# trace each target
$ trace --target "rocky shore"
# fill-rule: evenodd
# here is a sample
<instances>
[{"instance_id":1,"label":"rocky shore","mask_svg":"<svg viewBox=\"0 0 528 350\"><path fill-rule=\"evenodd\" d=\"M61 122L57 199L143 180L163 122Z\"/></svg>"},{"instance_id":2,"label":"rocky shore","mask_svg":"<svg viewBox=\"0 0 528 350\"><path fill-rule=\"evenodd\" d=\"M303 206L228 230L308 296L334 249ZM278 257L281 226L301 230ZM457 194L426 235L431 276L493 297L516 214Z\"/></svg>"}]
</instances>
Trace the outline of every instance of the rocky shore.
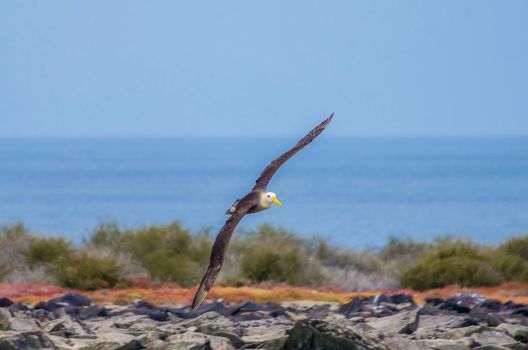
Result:
<instances>
[{"instance_id":1,"label":"rocky shore","mask_svg":"<svg viewBox=\"0 0 528 350\"><path fill-rule=\"evenodd\" d=\"M156 305L140 300L127 305L96 304L84 295L68 294L31 307L5 298L0 299L0 350L25 349L91 349L95 350L118 349L188 349L197 350L262 349L377 349L416 350L427 349L450 350L477 349L481 350L506 349L528 349L528 305L487 299L477 294L458 295L448 299L427 299L424 305L418 305L407 294L383 295L367 298L356 298L345 304L302 301L302 302L256 304L251 302L227 305L220 300L203 305L194 315L189 315L189 305Z\"/></svg>"}]
</instances>

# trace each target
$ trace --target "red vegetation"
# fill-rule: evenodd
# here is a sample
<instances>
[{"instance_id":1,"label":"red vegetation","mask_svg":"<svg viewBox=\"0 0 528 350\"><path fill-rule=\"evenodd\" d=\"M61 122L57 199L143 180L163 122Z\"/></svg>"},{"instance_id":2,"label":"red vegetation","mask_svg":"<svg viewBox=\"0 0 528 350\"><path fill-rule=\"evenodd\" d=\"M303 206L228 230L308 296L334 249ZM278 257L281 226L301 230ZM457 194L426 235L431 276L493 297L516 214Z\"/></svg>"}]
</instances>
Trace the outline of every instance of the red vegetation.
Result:
<instances>
[{"instance_id":1,"label":"red vegetation","mask_svg":"<svg viewBox=\"0 0 528 350\"><path fill-rule=\"evenodd\" d=\"M313 300L345 303L354 297L375 295L383 293L388 294L406 293L411 294L418 303L423 303L426 297L436 297L445 298L460 293L479 293L490 299L495 299L505 302L509 300L520 303L528 303L528 284L518 283L507 283L497 287L465 288L453 286L421 292L406 289L390 291L345 292L332 288L324 288L314 289L303 287L296 287L281 285L266 288L262 286L244 287L233 287L215 286L209 295L208 300L221 299L227 302L238 302L246 300L250 300L260 303L271 301L276 302L304 300ZM137 299L143 299L158 304L189 304L194 296L195 288L187 289L169 285L157 286L143 285L124 289L103 289L92 292L85 292L73 291L86 295L96 302L109 303L127 303ZM48 300L72 291L67 289L50 285L38 284L10 284L0 283L0 297L6 297L18 302L24 302L32 304L42 300Z\"/></svg>"}]
</instances>

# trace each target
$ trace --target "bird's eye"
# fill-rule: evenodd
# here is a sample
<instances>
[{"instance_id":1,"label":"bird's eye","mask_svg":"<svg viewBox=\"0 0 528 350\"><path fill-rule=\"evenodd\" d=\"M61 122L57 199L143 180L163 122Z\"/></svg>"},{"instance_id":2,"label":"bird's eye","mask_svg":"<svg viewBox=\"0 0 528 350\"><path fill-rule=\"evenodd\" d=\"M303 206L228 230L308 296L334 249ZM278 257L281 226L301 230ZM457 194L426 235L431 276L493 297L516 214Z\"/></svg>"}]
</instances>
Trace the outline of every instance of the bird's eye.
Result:
<instances>
[{"instance_id":1,"label":"bird's eye","mask_svg":"<svg viewBox=\"0 0 528 350\"><path fill-rule=\"evenodd\" d=\"M268 198L270 198L270 195L267 195Z\"/></svg>"}]
</instances>

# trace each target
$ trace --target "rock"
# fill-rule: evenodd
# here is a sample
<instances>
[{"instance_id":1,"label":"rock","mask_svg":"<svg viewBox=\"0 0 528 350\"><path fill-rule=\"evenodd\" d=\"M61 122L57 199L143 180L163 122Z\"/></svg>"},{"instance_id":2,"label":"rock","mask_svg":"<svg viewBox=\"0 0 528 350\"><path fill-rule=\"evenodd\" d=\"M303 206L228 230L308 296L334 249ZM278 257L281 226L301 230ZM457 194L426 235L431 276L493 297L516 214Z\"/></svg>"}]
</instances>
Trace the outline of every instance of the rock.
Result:
<instances>
[{"instance_id":1,"label":"rock","mask_svg":"<svg viewBox=\"0 0 528 350\"><path fill-rule=\"evenodd\" d=\"M498 312L502 310L503 306L503 305L499 300L493 299L488 299L481 303L480 306L491 310L491 311Z\"/></svg>"},{"instance_id":2,"label":"rock","mask_svg":"<svg viewBox=\"0 0 528 350\"><path fill-rule=\"evenodd\" d=\"M281 316L288 317L288 315L286 312L285 308L281 305L276 303L268 302L262 306L263 310L268 312L268 315L275 318Z\"/></svg>"},{"instance_id":3,"label":"rock","mask_svg":"<svg viewBox=\"0 0 528 350\"><path fill-rule=\"evenodd\" d=\"M330 305L327 305L323 304L321 305L315 305L311 307L304 311L304 313L306 317L311 319L316 318L323 318L327 317L330 312Z\"/></svg>"},{"instance_id":4,"label":"rock","mask_svg":"<svg viewBox=\"0 0 528 350\"><path fill-rule=\"evenodd\" d=\"M7 310L3 308L1 308L0 311L0 331L3 331L10 330L10 323L11 313Z\"/></svg>"},{"instance_id":5,"label":"rock","mask_svg":"<svg viewBox=\"0 0 528 350\"><path fill-rule=\"evenodd\" d=\"M362 310L365 304L365 299L361 298L353 298L349 303L343 304L339 307L338 312L339 313L347 315L347 316L351 314L356 313Z\"/></svg>"},{"instance_id":6,"label":"rock","mask_svg":"<svg viewBox=\"0 0 528 350\"><path fill-rule=\"evenodd\" d=\"M416 310L412 311L402 312L398 314L386 317L382 317L367 323L370 326L377 329L388 333L399 334L410 334L417 330L419 318L419 312Z\"/></svg>"},{"instance_id":7,"label":"rock","mask_svg":"<svg viewBox=\"0 0 528 350\"><path fill-rule=\"evenodd\" d=\"M495 313L488 313L485 318L486 324L491 327L496 327L505 321L501 317Z\"/></svg>"},{"instance_id":8,"label":"rock","mask_svg":"<svg viewBox=\"0 0 528 350\"><path fill-rule=\"evenodd\" d=\"M343 305L310 301L258 304L247 302L227 306L221 301L206 304L199 316L187 320L189 307L158 306L142 300L123 306L92 304L90 300L80 299L74 293L51 300L33 309L14 303L0 309L0 350L24 348L43 348L95 350L119 349L123 350L150 349L158 350L185 349L223 350L260 348L276 350L301 349L320 349L439 350L498 349L527 350L528 336L528 319L522 312L526 305L479 299L478 295L466 294L440 302L437 307L430 303L419 308L406 293L392 296L381 294L374 298L356 298ZM395 313L390 316L378 317L386 313ZM457 308L470 311L462 313ZM27 335L30 343L21 335Z\"/></svg>"},{"instance_id":9,"label":"rock","mask_svg":"<svg viewBox=\"0 0 528 350\"><path fill-rule=\"evenodd\" d=\"M91 304L91 300L87 297L79 294L67 294L57 298L52 299L47 303L63 303L79 307L84 306L88 306Z\"/></svg>"},{"instance_id":10,"label":"rock","mask_svg":"<svg viewBox=\"0 0 528 350\"><path fill-rule=\"evenodd\" d=\"M214 302L202 304L195 312L195 313L192 315L197 316L213 311L219 314L223 314L225 310L225 306L223 302L219 301L214 301Z\"/></svg>"},{"instance_id":11,"label":"rock","mask_svg":"<svg viewBox=\"0 0 528 350\"><path fill-rule=\"evenodd\" d=\"M421 339L432 338L436 337L445 332L456 329L461 329L469 326L474 324L474 322L466 318L461 316L449 315L420 315L418 327L414 334L416 338ZM460 337L465 336L461 335Z\"/></svg>"},{"instance_id":12,"label":"rock","mask_svg":"<svg viewBox=\"0 0 528 350\"><path fill-rule=\"evenodd\" d=\"M390 296L389 302L393 304L413 303L414 303L413 297L411 295L405 294L395 294Z\"/></svg>"},{"instance_id":13,"label":"rock","mask_svg":"<svg viewBox=\"0 0 528 350\"><path fill-rule=\"evenodd\" d=\"M235 349L229 339L224 338L222 337L210 336L209 339L210 343L209 344L211 350L233 350ZM271 349L267 347L266 347L265 349Z\"/></svg>"},{"instance_id":14,"label":"rock","mask_svg":"<svg viewBox=\"0 0 528 350\"><path fill-rule=\"evenodd\" d=\"M173 349L206 350L211 350L209 337L203 334L192 332L184 332L186 333L172 335L166 338L165 342L170 345L165 349Z\"/></svg>"},{"instance_id":15,"label":"rock","mask_svg":"<svg viewBox=\"0 0 528 350\"><path fill-rule=\"evenodd\" d=\"M427 346L425 342L421 340L416 340L410 339L400 336L392 336L394 337L385 338L382 343L387 347L392 350L429 350L432 348Z\"/></svg>"},{"instance_id":16,"label":"rock","mask_svg":"<svg viewBox=\"0 0 528 350\"><path fill-rule=\"evenodd\" d=\"M248 328L244 335L241 339L244 343L249 345L251 347L257 348L272 349L276 349L278 350L283 348L288 338L286 334L286 330L282 327L274 327L258 326L256 327Z\"/></svg>"},{"instance_id":17,"label":"rock","mask_svg":"<svg viewBox=\"0 0 528 350\"><path fill-rule=\"evenodd\" d=\"M78 312L78 318L81 320L85 320L94 318L99 317L108 317L109 313L107 309L103 306L99 305L91 305L89 306L80 308Z\"/></svg>"},{"instance_id":18,"label":"rock","mask_svg":"<svg viewBox=\"0 0 528 350\"><path fill-rule=\"evenodd\" d=\"M515 339L515 340L520 341L526 343L528 342L528 327L520 325L509 324L507 323L501 323L497 328L502 331L506 333Z\"/></svg>"},{"instance_id":19,"label":"rock","mask_svg":"<svg viewBox=\"0 0 528 350\"><path fill-rule=\"evenodd\" d=\"M483 296L479 294L474 293L472 294L459 294L444 301L440 306L441 309L451 310L456 311L460 313L467 313L475 307L480 305L486 301L486 300Z\"/></svg>"},{"instance_id":20,"label":"rock","mask_svg":"<svg viewBox=\"0 0 528 350\"><path fill-rule=\"evenodd\" d=\"M47 335L40 331L22 332L9 331L5 332L0 332L0 350L30 349L55 349L54 345Z\"/></svg>"},{"instance_id":21,"label":"rock","mask_svg":"<svg viewBox=\"0 0 528 350\"><path fill-rule=\"evenodd\" d=\"M511 347L516 345L517 343L513 338L506 334L495 330L491 330L473 334L471 336L475 343L482 346L487 345L496 345L503 346L511 348Z\"/></svg>"},{"instance_id":22,"label":"rock","mask_svg":"<svg viewBox=\"0 0 528 350\"><path fill-rule=\"evenodd\" d=\"M83 349L92 350L139 350L143 349L141 343L137 340L129 336L119 334L114 337L110 337L102 339L98 339L92 343L91 342L89 347Z\"/></svg>"},{"instance_id":23,"label":"rock","mask_svg":"<svg viewBox=\"0 0 528 350\"><path fill-rule=\"evenodd\" d=\"M12 331L28 332L29 331L36 331L40 330L40 327L36 320L26 315L20 314L24 317L13 317L11 312L5 308L0 308L0 330L7 331L11 330Z\"/></svg>"},{"instance_id":24,"label":"rock","mask_svg":"<svg viewBox=\"0 0 528 350\"><path fill-rule=\"evenodd\" d=\"M7 298L0 298L0 308L3 308L8 307L14 304L14 302Z\"/></svg>"},{"instance_id":25,"label":"rock","mask_svg":"<svg viewBox=\"0 0 528 350\"><path fill-rule=\"evenodd\" d=\"M232 345L236 348L243 347L244 343L238 334L235 333L236 330L234 329L231 331L224 330L220 328L210 327L198 327L196 330L197 332L212 336L220 337L228 339Z\"/></svg>"},{"instance_id":26,"label":"rock","mask_svg":"<svg viewBox=\"0 0 528 350\"><path fill-rule=\"evenodd\" d=\"M185 319L189 317L189 310L186 306L186 308L179 308L169 307L165 307L165 310L170 314L178 318Z\"/></svg>"},{"instance_id":27,"label":"rock","mask_svg":"<svg viewBox=\"0 0 528 350\"><path fill-rule=\"evenodd\" d=\"M224 312L224 315L235 315L246 312L254 312L261 311L263 308L259 305L255 303L248 301L246 301L239 304L236 304L232 306L226 308Z\"/></svg>"},{"instance_id":28,"label":"rock","mask_svg":"<svg viewBox=\"0 0 528 350\"><path fill-rule=\"evenodd\" d=\"M42 329L47 333L68 338L96 338L93 332L87 327L71 317L71 316L66 315L60 318L49 322L43 325Z\"/></svg>"},{"instance_id":29,"label":"rock","mask_svg":"<svg viewBox=\"0 0 528 350\"><path fill-rule=\"evenodd\" d=\"M440 298L431 297L427 297L426 299L425 297L425 303L434 306L438 306L444 303L444 299Z\"/></svg>"},{"instance_id":30,"label":"rock","mask_svg":"<svg viewBox=\"0 0 528 350\"><path fill-rule=\"evenodd\" d=\"M294 328L290 331L290 335L284 347L285 350L292 350L296 349L309 350L321 349L330 350L338 349L341 350L365 350L369 349L388 350L389 348L383 344L372 342L372 340L362 336L361 334L349 328L344 327L334 323L327 322L320 320L302 320L295 323Z\"/></svg>"},{"instance_id":31,"label":"rock","mask_svg":"<svg viewBox=\"0 0 528 350\"><path fill-rule=\"evenodd\" d=\"M459 339L467 337L470 337L472 334L479 333L492 330L492 329L485 326L475 325L474 326L470 326L458 328L453 329L440 334L438 334L438 338L449 339Z\"/></svg>"},{"instance_id":32,"label":"rock","mask_svg":"<svg viewBox=\"0 0 528 350\"><path fill-rule=\"evenodd\" d=\"M426 345L428 349L443 350L466 350L470 349L470 345L467 341L461 340L434 339L427 340L423 340L424 345Z\"/></svg>"}]
</instances>

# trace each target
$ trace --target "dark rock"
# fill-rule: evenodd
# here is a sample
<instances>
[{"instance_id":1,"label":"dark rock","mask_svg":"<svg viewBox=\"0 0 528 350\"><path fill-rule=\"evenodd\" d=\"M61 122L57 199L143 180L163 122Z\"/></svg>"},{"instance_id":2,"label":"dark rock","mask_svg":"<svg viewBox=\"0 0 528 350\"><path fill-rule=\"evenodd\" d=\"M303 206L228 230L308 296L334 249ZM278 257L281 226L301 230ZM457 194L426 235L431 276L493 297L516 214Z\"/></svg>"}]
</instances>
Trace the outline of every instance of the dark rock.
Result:
<instances>
[{"instance_id":1,"label":"dark rock","mask_svg":"<svg viewBox=\"0 0 528 350\"><path fill-rule=\"evenodd\" d=\"M64 307L64 311L66 314L73 315L77 315L79 311L79 307L72 305L67 305Z\"/></svg>"},{"instance_id":2,"label":"dark rock","mask_svg":"<svg viewBox=\"0 0 528 350\"><path fill-rule=\"evenodd\" d=\"M171 318L170 317L169 313L163 310L153 310L145 315L149 316L148 317L156 321L163 322L167 321Z\"/></svg>"},{"instance_id":3,"label":"dark rock","mask_svg":"<svg viewBox=\"0 0 528 350\"><path fill-rule=\"evenodd\" d=\"M25 312L30 310L31 309L27 306L23 304L18 303L14 303L8 307L8 310L13 313L21 312Z\"/></svg>"},{"instance_id":4,"label":"dark rock","mask_svg":"<svg viewBox=\"0 0 528 350\"><path fill-rule=\"evenodd\" d=\"M515 302L511 301L512 300L508 301L504 304L504 308L508 310L520 308L524 308L525 306L524 304L514 303Z\"/></svg>"},{"instance_id":5,"label":"dark rock","mask_svg":"<svg viewBox=\"0 0 528 350\"><path fill-rule=\"evenodd\" d=\"M266 303L264 306L264 310L267 311L269 316L275 318L280 316L289 317L284 307L283 308L280 304L274 303Z\"/></svg>"},{"instance_id":6,"label":"dark rock","mask_svg":"<svg viewBox=\"0 0 528 350\"><path fill-rule=\"evenodd\" d=\"M351 301L345 304L340 305L338 312L339 313L346 315L348 315L362 311L365 305L365 299L361 298L353 298Z\"/></svg>"},{"instance_id":7,"label":"dark rock","mask_svg":"<svg viewBox=\"0 0 528 350\"><path fill-rule=\"evenodd\" d=\"M425 297L425 303L428 304L435 306L436 306L440 305L444 303L444 299L431 297L427 297L426 299Z\"/></svg>"},{"instance_id":8,"label":"dark rock","mask_svg":"<svg viewBox=\"0 0 528 350\"><path fill-rule=\"evenodd\" d=\"M225 309L224 314L229 316L231 315L235 315L246 312L254 312L261 311L263 308L259 305L250 301L246 301L241 303L233 305L230 306Z\"/></svg>"},{"instance_id":9,"label":"dark rock","mask_svg":"<svg viewBox=\"0 0 528 350\"><path fill-rule=\"evenodd\" d=\"M511 314L523 316L528 316L528 305L524 304L515 303L511 301L507 301L503 306L503 310L507 311Z\"/></svg>"},{"instance_id":10,"label":"dark rock","mask_svg":"<svg viewBox=\"0 0 528 350\"><path fill-rule=\"evenodd\" d=\"M84 307L79 309L78 314L77 314L79 319L84 320L90 319L98 317L106 317L110 316L107 310L104 306L96 305L89 305L91 306Z\"/></svg>"},{"instance_id":11,"label":"dark rock","mask_svg":"<svg viewBox=\"0 0 528 350\"><path fill-rule=\"evenodd\" d=\"M37 310L38 309L45 309L46 311L47 303L43 301L42 301L38 302L38 303L34 305L33 309ZM49 311L48 309L47 311Z\"/></svg>"},{"instance_id":12,"label":"dark rock","mask_svg":"<svg viewBox=\"0 0 528 350\"><path fill-rule=\"evenodd\" d=\"M376 295L371 302L375 304L384 302L386 303L391 302L391 297L387 295L383 294L378 294L380 295Z\"/></svg>"},{"instance_id":13,"label":"dark rock","mask_svg":"<svg viewBox=\"0 0 528 350\"><path fill-rule=\"evenodd\" d=\"M480 304L480 307L486 308L492 311L497 312L503 309L503 305L500 301L493 299L488 299L490 300L485 300L484 302Z\"/></svg>"},{"instance_id":14,"label":"dark rock","mask_svg":"<svg viewBox=\"0 0 528 350\"><path fill-rule=\"evenodd\" d=\"M88 306L91 304L91 300L87 297L79 294L75 294L71 293L73 294L67 294L57 298L52 299L47 303L49 304L58 303L62 303L79 307L82 306Z\"/></svg>"},{"instance_id":15,"label":"dark rock","mask_svg":"<svg viewBox=\"0 0 528 350\"><path fill-rule=\"evenodd\" d=\"M346 328L337 324L318 320L303 320L295 323L294 328L290 331L290 335L284 347L285 350L318 350L322 349L329 350L348 350L387 349L379 344L372 343L372 340L364 337L350 328Z\"/></svg>"},{"instance_id":16,"label":"dark rock","mask_svg":"<svg viewBox=\"0 0 528 350\"><path fill-rule=\"evenodd\" d=\"M402 294L395 294L391 296L390 295L390 300L389 302L394 304L411 303L415 304L414 303L413 297L411 295L400 293Z\"/></svg>"},{"instance_id":17,"label":"dark rock","mask_svg":"<svg viewBox=\"0 0 528 350\"><path fill-rule=\"evenodd\" d=\"M323 305L315 305L309 308L304 312L305 314L308 318L325 318L330 312L330 306L326 304L321 304Z\"/></svg>"},{"instance_id":18,"label":"dark rock","mask_svg":"<svg viewBox=\"0 0 528 350\"><path fill-rule=\"evenodd\" d=\"M480 306L486 299L482 295L478 294L461 294L447 299L440 307L441 309L452 310L461 313L467 313L477 306Z\"/></svg>"},{"instance_id":19,"label":"dark rock","mask_svg":"<svg viewBox=\"0 0 528 350\"><path fill-rule=\"evenodd\" d=\"M156 309L158 308L154 305L146 301L142 300L137 300L132 303L134 307L138 309L142 308L151 309Z\"/></svg>"},{"instance_id":20,"label":"dark rock","mask_svg":"<svg viewBox=\"0 0 528 350\"><path fill-rule=\"evenodd\" d=\"M188 318L189 314L189 309L188 307L182 308L166 307L165 310L171 314L179 318L185 319Z\"/></svg>"},{"instance_id":21,"label":"dark rock","mask_svg":"<svg viewBox=\"0 0 528 350\"><path fill-rule=\"evenodd\" d=\"M225 310L225 306L223 302L219 301L214 301L214 302L203 304L197 309L193 315L194 316L198 316L211 311L217 312L219 314L223 314Z\"/></svg>"},{"instance_id":22,"label":"dark rock","mask_svg":"<svg viewBox=\"0 0 528 350\"><path fill-rule=\"evenodd\" d=\"M8 307L14 304L14 302L7 298L0 298L0 307Z\"/></svg>"},{"instance_id":23,"label":"dark rock","mask_svg":"<svg viewBox=\"0 0 528 350\"><path fill-rule=\"evenodd\" d=\"M372 306L372 311L374 316L382 317L394 315L400 312L402 310L399 310L396 306L389 304L376 304Z\"/></svg>"}]
</instances>

